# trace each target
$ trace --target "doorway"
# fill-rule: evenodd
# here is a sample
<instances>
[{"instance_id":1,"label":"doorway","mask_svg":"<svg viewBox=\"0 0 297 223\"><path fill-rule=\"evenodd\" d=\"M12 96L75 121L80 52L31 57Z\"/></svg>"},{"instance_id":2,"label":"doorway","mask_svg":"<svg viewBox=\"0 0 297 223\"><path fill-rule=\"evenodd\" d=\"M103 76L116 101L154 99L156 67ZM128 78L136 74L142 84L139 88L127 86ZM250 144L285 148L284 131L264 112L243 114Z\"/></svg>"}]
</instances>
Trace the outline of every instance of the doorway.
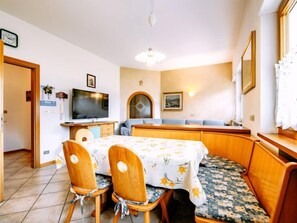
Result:
<instances>
[{"instance_id":1,"label":"doorway","mask_svg":"<svg viewBox=\"0 0 297 223\"><path fill-rule=\"evenodd\" d=\"M4 63L30 69L31 71L31 167L34 168L39 168L40 166L40 111L39 113L40 107L40 65L29 62L6 56L4 56Z\"/></svg>"},{"instance_id":2,"label":"doorway","mask_svg":"<svg viewBox=\"0 0 297 223\"><path fill-rule=\"evenodd\" d=\"M3 59L3 43L0 44L1 48L0 57L0 62L21 67L30 69L31 73L31 132L31 168L40 168L40 65L25 61L10 57L6 56L5 55ZM2 139L0 145L2 148L0 148L0 189L0 203L4 197L4 186L3 167L4 167L3 162L3 148ZM1 93L3 96L3 90L1 87ZM0 64L2 70L3 65ZM0 81L3 81L2 76ZM1 116L3 113L1 110Z\"/></svg>"}]
</instances>

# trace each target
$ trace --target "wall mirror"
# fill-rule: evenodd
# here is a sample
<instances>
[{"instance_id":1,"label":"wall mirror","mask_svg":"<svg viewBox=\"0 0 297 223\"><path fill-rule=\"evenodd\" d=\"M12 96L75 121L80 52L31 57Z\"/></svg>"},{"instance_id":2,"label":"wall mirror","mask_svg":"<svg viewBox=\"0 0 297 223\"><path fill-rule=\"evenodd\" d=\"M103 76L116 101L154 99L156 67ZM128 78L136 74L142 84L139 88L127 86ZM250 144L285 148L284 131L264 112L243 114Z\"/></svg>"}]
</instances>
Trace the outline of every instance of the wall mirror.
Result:
<instances>
[{"instance_id":1,"label":"wall mirror","mask_svg":"<svg viewBox=\"0 0 297 223\"><path fill-rule=\"evenodd\" d=\"M241 67L242 79L241 77L242 83L242 93L246 95L249 91L255 87L255 75L256 55L256 31L252 31L249 37L248 41L241 57Z\"/></svg>"}]
</instances>

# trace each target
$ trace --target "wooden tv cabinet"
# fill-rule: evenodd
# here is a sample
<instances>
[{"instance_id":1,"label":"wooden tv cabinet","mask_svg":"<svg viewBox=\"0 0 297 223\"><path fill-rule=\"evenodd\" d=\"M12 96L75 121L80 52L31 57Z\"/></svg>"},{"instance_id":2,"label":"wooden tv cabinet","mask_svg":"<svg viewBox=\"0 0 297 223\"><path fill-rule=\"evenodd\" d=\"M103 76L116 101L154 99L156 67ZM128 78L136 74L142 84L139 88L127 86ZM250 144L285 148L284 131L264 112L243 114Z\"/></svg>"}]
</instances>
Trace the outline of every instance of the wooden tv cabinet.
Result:
<instances>
[{"instance_id":1,"label":"wooden tv cabinet","mask_svg":"<svg viewBox=\"0 0 297 223\"><path fill-rule=\"evenodd\" d=\"M61 123L60 125L64 127L69 127L70 129L69 136L70 134L70 139L75 139L75 135L78 130L81 129L88 129L93 132L93 133L96 139L97 138L113 135L114 135L114 133L115 125L116 121L104 121L100 122L95 122L75 123Z\"/></svg>"}]
</instances>

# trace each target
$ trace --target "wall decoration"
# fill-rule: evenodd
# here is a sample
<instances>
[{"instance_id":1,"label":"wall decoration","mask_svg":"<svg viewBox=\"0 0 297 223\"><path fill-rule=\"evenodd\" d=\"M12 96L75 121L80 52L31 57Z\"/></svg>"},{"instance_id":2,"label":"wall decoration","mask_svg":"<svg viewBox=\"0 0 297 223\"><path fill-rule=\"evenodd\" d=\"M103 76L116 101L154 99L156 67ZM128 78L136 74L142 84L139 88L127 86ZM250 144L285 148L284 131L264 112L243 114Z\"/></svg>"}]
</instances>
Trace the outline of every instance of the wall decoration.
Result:
<instances>
[{"instance_id":1,"label":"wall decoration","mask_svg":"<svg viewBox=\"0 0 297 223\"><path fill-rule=\"evenodd\" d=\"M249 91L255 87L255 82L256 76L255 78L256 56L256 31L252 31L250 35L246 46L243 52L241 59L241 66L242 78L242 93L246 95Z\"/></svg>"},{"instance_id":2,"label":"wall decoration","mask_svg":"<svg viewBox=\"0 0 297 223\"><path fill-rule=\"evenodd\" d=\"M96 76L89 74L87 74L87 87L96 88Z\"/></svg>"},{"instance_id":3,"label":"wall decoration","mask_svg":"<svg viewBox=\"0 0 297 223\"><path fill-rule=\"evenodd\" d=\"M183 92L165 92L167 93L163 93L163 110L166 111L171 111L182 110L183 108Z\"/></svg>"},{"instance_id":4,"label":"wall decoration","mask_svg":"<svg viewBox=\"0 0 297 223\"><path fill-rule=\"evenodd\" d=\"M0 29L0 38L3 40L4 44L15 48L18 47L18 38L17 34L14 33L4 29Z\"/></svg>"}]
</instances>

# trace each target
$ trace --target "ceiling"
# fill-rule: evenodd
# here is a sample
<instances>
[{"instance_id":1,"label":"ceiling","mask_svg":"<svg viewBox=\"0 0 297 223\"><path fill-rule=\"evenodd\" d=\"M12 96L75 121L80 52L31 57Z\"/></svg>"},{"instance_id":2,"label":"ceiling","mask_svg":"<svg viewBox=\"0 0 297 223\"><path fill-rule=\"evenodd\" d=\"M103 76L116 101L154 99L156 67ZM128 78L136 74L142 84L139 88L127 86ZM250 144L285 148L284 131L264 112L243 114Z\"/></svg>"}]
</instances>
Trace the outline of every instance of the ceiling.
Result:
<instances>
[{"instance_id":1,"label":"ceiling","mask_svg":"<svg viewBox=\"0 0 297 223\"><path fill-rule=\"evenodd\" d=\"M153 11L157 18L155 26L151 27L148 22L148 17L150 13L150 0L41 0L0 0L0 10L19 18L80 47L89 51L119 66L141 69L156 70L166 70L187 67L227 62L232 61L238 38L247 0L153 0ZM150 66L136 62L134 58L137 54L148 49L150 47L167 55L166 61Z\"/></svg>"}]
</instances>

